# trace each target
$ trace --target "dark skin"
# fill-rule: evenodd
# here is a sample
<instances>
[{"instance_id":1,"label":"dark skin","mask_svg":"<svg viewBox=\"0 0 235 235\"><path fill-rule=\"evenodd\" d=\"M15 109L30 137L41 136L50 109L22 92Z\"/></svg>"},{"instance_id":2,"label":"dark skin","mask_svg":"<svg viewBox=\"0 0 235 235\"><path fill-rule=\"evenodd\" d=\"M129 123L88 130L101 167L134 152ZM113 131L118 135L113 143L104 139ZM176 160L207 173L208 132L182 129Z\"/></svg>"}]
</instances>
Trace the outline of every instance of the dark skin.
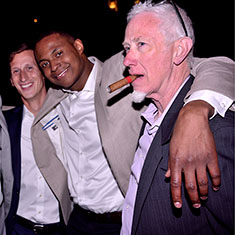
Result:
<instances>
[{"instance_id":1,"label":"dark skin","mask_svg":"<svg viewBox=\"0 0 235 235\"><path fill-rule=\"evenodd\" d=\"M213 108L207 103L200 101L194 101L189 103L182 108L176 123L170 146L169 167L165 177L171 177L171 192L174 205L179 209L182 205L181 193L182 179L182 172L185 176L185 186L194 207L197 208L201 205L200 200L206 200L208 192L208 178L206 172L208 168L212 180L213 188L218 190L220 183L220 174L213 136L209 128L208 119L213 114ZM82 42L78 39L74 40L58 33L54 33L43 38L36 45L35 54L38 62L46 77L53 83L59 86L67 89L80 91L84 86L92 69L93 65L87 58L84 53L84 48Z\"/></svg>"},{"instance_id":2,"label":"dark skin","mask_svg":"<svg viewBox=\"0 0 235 235\"><path fill-rule=\"evenodd\" d=\"M206 200L208 196L208 184L207 169L211 178L213 190L218 191L221 182L220 173L214 139L213 135L211 132L208 121L208 117L212 116L214 110L209 104L203 101L192 101L181 109L175 125L173 134L170 145L170 153L168 165L168 171L166 174L167 177L171 177L171 189L173 204L178 208L182 207L181 189L182 179L182 172L185 177L185 185L191 201L195 208L199 208L201 205L201 200ZM185 125L190 128L185 129ZM187 144L189 148L185 148Z\"/></svg>"},{"instance_id":3,"label":"dark skin","mask_svg":"<svg viewBox=\"0 0 235 235\"><path fill-rule=\"evenodd\" d=\"M46 77L53 83L63 88L68 89L75 91L79 91L83 89L87 80L92 69L93 65L87 58L84 53L84 48L82 42L78 39L71 41L71 39L64 36L62 37L58 34L52 34L43 38L41 41L37 43L35 52L39 65L43 71ZM40 47L40 50L37 49Z\"/></svg>"}]
</instances>

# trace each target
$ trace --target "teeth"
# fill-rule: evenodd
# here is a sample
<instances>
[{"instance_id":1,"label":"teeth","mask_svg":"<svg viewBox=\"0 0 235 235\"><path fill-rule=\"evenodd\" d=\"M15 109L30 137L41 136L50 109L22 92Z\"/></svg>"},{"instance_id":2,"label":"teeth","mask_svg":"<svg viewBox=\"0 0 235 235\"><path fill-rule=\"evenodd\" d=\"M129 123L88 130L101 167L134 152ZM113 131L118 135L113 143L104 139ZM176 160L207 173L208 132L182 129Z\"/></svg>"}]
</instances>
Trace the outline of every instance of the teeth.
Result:
<instances>
[{"instance_id":1,"label":"teeth","mask_svg":"<svg viewBox=\"0 0 235 235\"><path fill-rule=\"evenodd\" d=\"M69 69L65 69L64 71L60 73L57 77L60 77L64 75L64 73Z\"/></svg>"},{"instance_id":2,"label":"teeth","mask_svg":"<svg viewBox=\"0 0 235 235\"><path fill-rule=\"evenodd\" d=\"M31 83L25 85L21 85L22 88L27 88L31 86L33 84Z\"/></svg>"}]
</instances>

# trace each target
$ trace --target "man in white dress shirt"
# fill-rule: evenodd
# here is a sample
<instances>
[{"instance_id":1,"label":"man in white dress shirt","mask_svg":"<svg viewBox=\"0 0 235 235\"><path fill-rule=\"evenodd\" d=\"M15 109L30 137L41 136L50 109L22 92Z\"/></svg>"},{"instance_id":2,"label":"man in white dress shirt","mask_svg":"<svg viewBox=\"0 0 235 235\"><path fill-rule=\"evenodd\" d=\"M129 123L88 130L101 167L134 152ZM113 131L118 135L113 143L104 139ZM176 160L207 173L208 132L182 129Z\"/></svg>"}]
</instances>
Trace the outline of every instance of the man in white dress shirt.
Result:
<instances>
[{"instance_id":1,"label":"man in white dress shirt","mask_svg":"<svg viewBox=\"0 0 235 235\"><path fill-rule=\"evenodd\" d=\"M59 203L53 192L44 178L36 163L33 152L31 138L31 127L35 117L44 103L47 93L45 85L45 79L38 67L35 59L33 50L26 45L22 45L19 49L11 53L10 58L11 84L16 88L22 99L23 105L4 112L9 131L12 149L12 156L14 179L13 193L10 211L6 220L7 234L51 234L58 235L65 234L65 225L61 216Z\"/></svg>"}]
</instances>

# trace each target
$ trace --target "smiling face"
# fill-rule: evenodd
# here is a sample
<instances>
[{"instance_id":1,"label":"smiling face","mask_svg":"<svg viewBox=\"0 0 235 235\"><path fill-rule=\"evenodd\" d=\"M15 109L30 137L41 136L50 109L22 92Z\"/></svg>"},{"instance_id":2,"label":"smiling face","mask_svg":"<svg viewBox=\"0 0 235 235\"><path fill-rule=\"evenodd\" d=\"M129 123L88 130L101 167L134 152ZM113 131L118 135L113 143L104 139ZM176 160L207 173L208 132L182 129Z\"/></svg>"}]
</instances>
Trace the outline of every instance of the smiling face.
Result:
<instances>
[{"instance_id":1,"label":"smiling face","mask_svg":"<svg viewBox=\"0 0 235 235\"><path fill-rule=\"evenodd\" d=\"M45 75L52 83L61 87L72 90L81 90L84 86L88 77L90 72L87 59L83 53L83 46L82 42L78 39L74 41L67 37L58 33L54 33L50 35L45 37L39 41L36 45L35 53L39 64Z\"/></svg>"},{"instance_id":2,"label":"smiling face","mask_svg":"<svg viewBox=\"0 0 235 235\"><path fill-rule=\"evenodd\" d=\"M172 58L174 50L172 45L167 44L165 39L162 33L158 30L160 21L154 13L148 12L137 14L128 24L125 33L125 38L123 44L124 48L126 52L126 56L124 60L124 65L128 67L130 74L143 75L138 78L132 83L135 92L136 91L146 93L146 97L151 98L158 98L162 96L166 91L167 84L167 80L171 74L173 62L173 58Z\"/></svg>"},{"instance_id":3,"label":"smiling face","mask_svg":"<svg viewBox=\"0 0 235 235\"><path fill-rule=\"evenodd\" d=\"M17 54L16 54L10 64L11 74L11 81L12 85L16 87L17 90L21 96L23 100L32 100L37 98L38 97L46 94L45 81L43 76L39 69L35 59L34 54L32 50L26 50Z\"/></svg>"}]
</instances>

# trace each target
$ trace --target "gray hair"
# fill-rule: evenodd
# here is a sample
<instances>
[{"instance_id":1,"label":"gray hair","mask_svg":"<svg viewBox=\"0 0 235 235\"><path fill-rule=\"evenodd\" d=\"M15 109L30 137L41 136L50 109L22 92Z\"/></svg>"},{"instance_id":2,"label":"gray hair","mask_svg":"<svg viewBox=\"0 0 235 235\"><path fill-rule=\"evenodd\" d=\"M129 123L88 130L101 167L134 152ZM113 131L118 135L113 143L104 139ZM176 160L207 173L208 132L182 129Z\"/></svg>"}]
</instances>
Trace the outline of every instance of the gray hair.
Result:
<instances>
[{"instance_id":1,"label":"gray hair","mask_svg":"<svg viewBox=\"0 0 235 235\"><path fill-rule=\"evenodd\" d=\"M141 3L134 5L127 15L127 22L129 23L130 20L135 16L141 13L146 12L152 12L156 14L156 15L161 21L162 22L159 27L160 32L165 36L166 41L170 43L180 38L185 36L185 33L183 27L175 10L171 3L167 1L162 1L159 3L152 3L152 0L148 0L143 3ZM194 44L195 41L194 30L193 31L192 23L191 19L187 16L187 14L184 10L177 6L178 9L181 15L186 27L188 34L188 38L189 36L192 40Z\"/></svg>"}]
</instances>

